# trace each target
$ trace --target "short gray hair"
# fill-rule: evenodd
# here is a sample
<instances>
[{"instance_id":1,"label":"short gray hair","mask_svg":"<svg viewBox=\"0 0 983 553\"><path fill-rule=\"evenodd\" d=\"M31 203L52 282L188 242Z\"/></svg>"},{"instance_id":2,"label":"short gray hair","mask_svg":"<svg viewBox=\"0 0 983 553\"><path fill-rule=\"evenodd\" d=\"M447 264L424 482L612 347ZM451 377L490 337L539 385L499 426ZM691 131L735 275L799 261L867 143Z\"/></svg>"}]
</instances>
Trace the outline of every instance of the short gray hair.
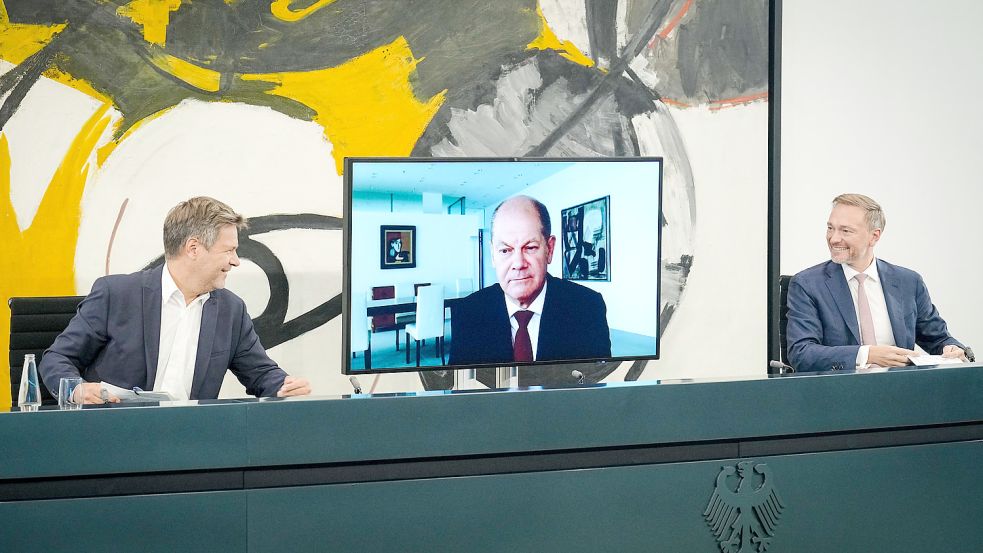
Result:
<instances>
[{"instance_id":1,"label":"short gray hair","mask_svg":"<svg viewBox=\"0 0 983 553\"><path fill-rule=\"evenodd\" d=\"M172 258L178 255L185 243L191 238L196 238L208 249L216 242L220 230L227 225L235 225L239 231L248 227L247 219L233 210L230 206L214 198L199 196L183 201L169 211L163 224L163 239L166 258Z\"/></svg>"},{"instance_id":2,"label":"short gray hair","mask_svg":"<svg viewBox=\"0 0 983 553\"><path fill-rule=\"evenodd\" d=\"M833 199L833 205L848 205L858 207L864 210L868 231L872 231L876 229L884 230L886 223L886 219L883 211L881 207L876 201L869 197L861 194L851 193L842 194Z\"/></svg>"},{"instance_id":3,"label":"short gray hair","mask_svg":"<svg viewBox=\"0 0 983 553\"><path fill-rule=\"evenodd\" d=\"M508 199L500 203L494 210L491 219L491 225L494 233L494 221L500 209L506 204L515 201L524 201L530 204L537 213L540 221L542 234L545 240L551 235L551 219L548 210L544 204L532 197L523 195L519 195Z\"/></svg>"}]
</instances>

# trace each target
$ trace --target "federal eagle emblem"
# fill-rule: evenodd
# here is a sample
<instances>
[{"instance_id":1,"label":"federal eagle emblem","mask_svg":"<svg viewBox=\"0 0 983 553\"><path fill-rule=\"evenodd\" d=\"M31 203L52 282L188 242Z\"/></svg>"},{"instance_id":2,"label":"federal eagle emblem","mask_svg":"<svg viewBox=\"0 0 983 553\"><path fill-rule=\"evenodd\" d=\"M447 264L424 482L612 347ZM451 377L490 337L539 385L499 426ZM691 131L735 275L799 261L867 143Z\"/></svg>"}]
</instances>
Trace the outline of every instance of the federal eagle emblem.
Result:
<instances>
[{"instance_id":1,"label":"federal eagle emblem","mask_svg":"<svg viewBox=\"0 0 983 553\"><path fill-rule=\"evenodd\" d=\"M750 461L743 461L734 466L724 466L716 479L716 486L703 515L717 540L721 553L764 553L770 545L781 514L785 507L774 486L774 478L769 467L764 464L754 464ZM736 475L737 479L736 486L729 482Z\"/></svg>"}]
</instances>

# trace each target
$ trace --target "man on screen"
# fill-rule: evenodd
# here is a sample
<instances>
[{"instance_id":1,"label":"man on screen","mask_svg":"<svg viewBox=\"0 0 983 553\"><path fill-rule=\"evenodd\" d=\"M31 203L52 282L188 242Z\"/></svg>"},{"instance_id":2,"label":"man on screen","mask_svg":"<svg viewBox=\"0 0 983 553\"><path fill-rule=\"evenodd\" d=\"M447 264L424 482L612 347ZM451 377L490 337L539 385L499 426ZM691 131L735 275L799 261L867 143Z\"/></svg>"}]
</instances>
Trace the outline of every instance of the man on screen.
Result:
<instances>
[{"instance_id":1,"label":"man on screen","mask_svg":"<svg viewBox=\"0 0 983 553\"><path fill-rule=\"evenodd\" d=\"M892 367L906 365L916 343L930 354L941 354L945 357L966 359L965 347L948 333L947 326L932 303L922 277L913 271L875 258L873 249L883 232L885 220L881 207L871 198L858 194L843 194L835 198L827 226L826 238L832 260L800 272L791 281L788 293L788 321L787 325L788 359L798 371L864 368L868 366Z\"/></svg>"},{"instance_id":2,"label":"man on screen","mask_svg":"<svg viewBox=\"0 0 983 553\"><path fill-rule=\"evenodd\" d=\"M451 316L452 332L449 363L455 365L480 364L505 364L564 359L594 359L610 357L611 347L604 300L600 294L580 285L550 276L547 267L553 256L556 239L551 233L550 217L544 204L526 196L516 196L497 206L492 216L492 261L499 283L480 290L457 303Z\"/></svg>"},{"instance_id":3,"label":"man on screen","mask_svg":"<svg viewBox=\"0 0 983 553\"><path fill-rule=\"evenodd\" d=\"M166 215L163 230L165 261L163 266L127 275L111 275L97 279L68 326L44 354L38 370L48 388L56 394L60 377L82 377L86 382L82 387L85 403L115 402L120 400L106 390L105 382L125 389L137 388L167 392L177 399L216 399L226 371L230 369L251 394L259 396L289 396L310 394L308 380L289 376L267 356L241 298L224 289L227 273L241 263L237 254L238 230L246 227L246 219L223 203L208 197L195 197L179 204Z\"/></svg>"}]
</instances>

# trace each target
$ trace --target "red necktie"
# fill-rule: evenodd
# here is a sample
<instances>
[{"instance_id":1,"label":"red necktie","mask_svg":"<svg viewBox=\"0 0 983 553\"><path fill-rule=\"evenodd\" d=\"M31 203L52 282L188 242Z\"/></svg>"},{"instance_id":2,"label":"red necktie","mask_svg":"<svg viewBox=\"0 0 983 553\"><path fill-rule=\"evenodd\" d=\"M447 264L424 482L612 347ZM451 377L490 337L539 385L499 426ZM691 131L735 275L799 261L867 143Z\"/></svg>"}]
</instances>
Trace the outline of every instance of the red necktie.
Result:
<instances>
[{"instance_id":1,"label":"red necktie","mask_svg":"<svg viewBox=\"0 0 983 553\"><path fill-rule=\"evenodd\" d=\"M524 310L514 312L514 316L519 325L515 336L513 345L514 361L519 362L533 362L533 357L532 345L528 329L528 325L533 315L533 311Z\"/></svg>"},{"instance_id":2,"label":"red necktie","mask_svg":"<svg viewBox=\"0 0 983 553\"><path fill-rule=\"evenodd\" d=\"M863 345L876 345L874 329L874 325L867 295L865 289L864 282L869 276L863 273L859 273L854 277L858 282L858 292L857 297L859 311L861 336Z\"/></svg>"}]
</instances>

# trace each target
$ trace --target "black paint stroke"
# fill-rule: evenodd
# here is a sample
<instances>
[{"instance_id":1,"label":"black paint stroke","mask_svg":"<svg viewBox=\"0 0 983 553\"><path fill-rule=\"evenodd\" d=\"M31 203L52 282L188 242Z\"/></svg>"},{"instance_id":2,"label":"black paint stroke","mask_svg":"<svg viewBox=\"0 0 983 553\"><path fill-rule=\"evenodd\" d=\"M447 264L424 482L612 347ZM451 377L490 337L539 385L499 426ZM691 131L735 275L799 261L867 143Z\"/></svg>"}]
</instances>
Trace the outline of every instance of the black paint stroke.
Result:
<instances>
[{"instance_id":1,"label":"black paint stroke","mask_svg":"<svg viewBox=\"0 0 983 553\"><path fill-rule=\"evenodd\" d=\"M0 94L5 93L7 89L11 89L10 93L0 108L0 130L2 130L18 108L29 91L50 63L52 54L47 50L43 50L30 57L17 67L18 71L8 80L0 83Z\"/></svg>"},{"instance_id":2,"label":"black paint stroke","mask_svg":"<svg viewBox=\"0 0 983 553\"><path fill-rule=\"evenodd\" d=\"M662 24L669 9L668 1L653 9L647 16L642 26L643 31L632 37L619 57L612 64L609 72L603 76L580 106L556 126L553 131L538 144L525 153L524 156L535 157L541 157L546 156L551 148L594 108L596 103L620 81L624 78L623 74L629 67L629 63L644 49L648 42Z\"/></svg>"},{"instance_id":3,"label":"black paint stroke","mask_svg":"<svg viewBox=\"0 0 983 553\"><path fill-rule=\"evenodd\" d=\"M586 0L585 4L586 10L585 17L592 57L596 65L601 59L608 60L614 60L617 56L617 24L618 2L609 0Z\"/></svg>"}]
</instances>

